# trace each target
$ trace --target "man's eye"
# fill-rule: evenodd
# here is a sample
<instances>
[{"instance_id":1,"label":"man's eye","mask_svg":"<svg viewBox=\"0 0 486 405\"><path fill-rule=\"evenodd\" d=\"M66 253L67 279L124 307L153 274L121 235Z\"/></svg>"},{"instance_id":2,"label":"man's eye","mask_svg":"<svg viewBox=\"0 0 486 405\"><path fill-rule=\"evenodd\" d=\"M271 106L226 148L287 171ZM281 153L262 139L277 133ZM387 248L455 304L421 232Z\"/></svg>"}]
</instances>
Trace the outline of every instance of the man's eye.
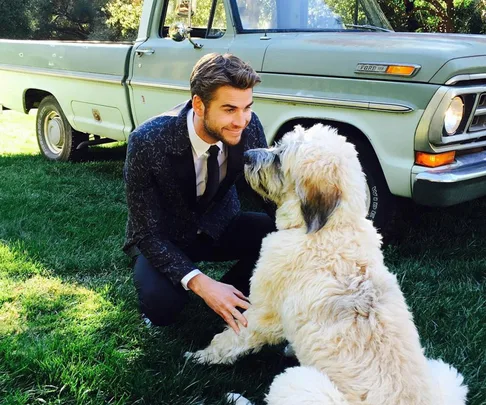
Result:
<instances>
[{"instance_id":1,"label":"man's eye","mask_svg":"<svg viewBox=\"0 0 486 405\"><path fill-rule=\"evenodd\" d=\"M232 109L227 109L226 112L228 113L232 113L236 110Z\"/></svg>"}]
</instances>

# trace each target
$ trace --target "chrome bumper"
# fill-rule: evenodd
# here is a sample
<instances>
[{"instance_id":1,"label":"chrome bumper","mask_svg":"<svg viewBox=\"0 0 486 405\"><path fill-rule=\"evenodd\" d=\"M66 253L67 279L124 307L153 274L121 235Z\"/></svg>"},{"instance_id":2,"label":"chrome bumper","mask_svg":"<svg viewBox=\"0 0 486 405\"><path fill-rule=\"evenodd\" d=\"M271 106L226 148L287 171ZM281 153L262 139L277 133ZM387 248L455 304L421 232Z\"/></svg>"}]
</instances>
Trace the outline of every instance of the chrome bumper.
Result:
<instances>
[{"instance_id":1,"label":"chrome bumper","mask_svg":"<svg viewBox=\"0 0 486 405\"><path fill-rule=\"evenodd\" d=\"M445 167L424 170L417 166L412 169L412 186L413 200L419 204L431 206L448 206L471 200L479 197L486 196L486 151L457 157L454 163Z\"/></svg>"}]
</instances>

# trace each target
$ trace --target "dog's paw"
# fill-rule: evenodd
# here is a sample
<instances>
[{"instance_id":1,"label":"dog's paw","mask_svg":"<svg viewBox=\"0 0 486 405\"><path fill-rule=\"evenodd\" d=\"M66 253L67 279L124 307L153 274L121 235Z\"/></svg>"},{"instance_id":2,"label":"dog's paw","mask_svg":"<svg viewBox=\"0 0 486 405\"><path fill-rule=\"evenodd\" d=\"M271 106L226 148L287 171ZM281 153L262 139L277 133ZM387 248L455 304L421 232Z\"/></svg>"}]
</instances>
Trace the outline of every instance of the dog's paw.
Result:
<instances>
[{"instance_id":1,"label":"dog's paw","mask_svg":"<svg viewBox=\"0 0 486 405\"><path fill-rule=\"evenodd\" d=\"M184 355L185 358L193 362L201 364L232 364L235 359L229 356L225 356L221 353L215 350L205 349L206 350L201 350L194 352L186 352Z\"/></svg>"},{"instance_id":2,"label":"dog's paw","mask_svg":"<svg viewBox=\"0 0 486 405\"><path fill-rule=\"evenodd\" d=\"M196 363L203 364L215 364L220 363L210 355L208 351L202 350L198 350L200 351L192 352L187 352L184 354L184 358Z\"/></svg>"},{"instance_id":3,"label":"dog's paw","mask_svg":"<svg viewBox=\"0 0 486 405\"><path fill-rule=\"evenodd\" d=\"M183 357L187 360L191 360L193 357L195 353L193 352L185 352L183 355Z\"/></svg>"},{"instance_id":4,"label":"dog's paw","mask_svg":"<svg viewBox=\"0 0 486 405\"><path fill-rule=\"evenodd\" d=\"M252 405L254 404L240 394L232 393L227 393L226 395L226 399L229 404L234 405Z\"/></svg>"}]
</instances>

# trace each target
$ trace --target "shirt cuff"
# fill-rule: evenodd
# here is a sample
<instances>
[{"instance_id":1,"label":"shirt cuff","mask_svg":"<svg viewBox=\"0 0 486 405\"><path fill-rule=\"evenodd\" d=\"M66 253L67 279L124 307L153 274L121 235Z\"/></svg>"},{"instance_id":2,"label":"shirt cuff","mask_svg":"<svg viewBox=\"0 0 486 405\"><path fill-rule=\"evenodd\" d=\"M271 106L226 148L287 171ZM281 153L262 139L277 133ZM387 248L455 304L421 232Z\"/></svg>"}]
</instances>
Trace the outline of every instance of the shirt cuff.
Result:
<instances>
[{"instance_id":1,"label":"shirt cuff","mask_svg":"<svg viewBox=\"0 0 486 405\"><path fill-rule=\"evenodd\" d=\"M200 274L202 274L202 273L199 269L195 269L182 278L181 283L183 287L185 290L189 290L189 289L187 285L191 279Z\"/></svg>"}]
</instances>

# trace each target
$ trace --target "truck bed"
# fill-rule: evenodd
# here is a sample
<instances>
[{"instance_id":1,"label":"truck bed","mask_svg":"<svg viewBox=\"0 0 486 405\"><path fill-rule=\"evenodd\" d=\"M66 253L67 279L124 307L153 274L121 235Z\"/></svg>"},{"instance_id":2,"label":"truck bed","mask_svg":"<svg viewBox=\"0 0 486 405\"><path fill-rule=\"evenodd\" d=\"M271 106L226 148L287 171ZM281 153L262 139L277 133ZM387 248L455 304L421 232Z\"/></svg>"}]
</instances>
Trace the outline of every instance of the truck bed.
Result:
<instances>
[{"instance_id":1,"label":"truck bed","mask_svg":"<svg viewBox=\"0 0 486 405\"><path fill-rule=\"evenodd\" d=\"M0 104L13 109L26 111L35 106L38 93L52 94L58 101L72 127L79 131L94 134L101 134L112 139L125 140L133 127L128 100L128 90L125 85L129 67L129 60L133 44L91 41L39 41L17 40L0 40L0 81L2 85L0 96Z\"/></svg>"}]
</instances>

